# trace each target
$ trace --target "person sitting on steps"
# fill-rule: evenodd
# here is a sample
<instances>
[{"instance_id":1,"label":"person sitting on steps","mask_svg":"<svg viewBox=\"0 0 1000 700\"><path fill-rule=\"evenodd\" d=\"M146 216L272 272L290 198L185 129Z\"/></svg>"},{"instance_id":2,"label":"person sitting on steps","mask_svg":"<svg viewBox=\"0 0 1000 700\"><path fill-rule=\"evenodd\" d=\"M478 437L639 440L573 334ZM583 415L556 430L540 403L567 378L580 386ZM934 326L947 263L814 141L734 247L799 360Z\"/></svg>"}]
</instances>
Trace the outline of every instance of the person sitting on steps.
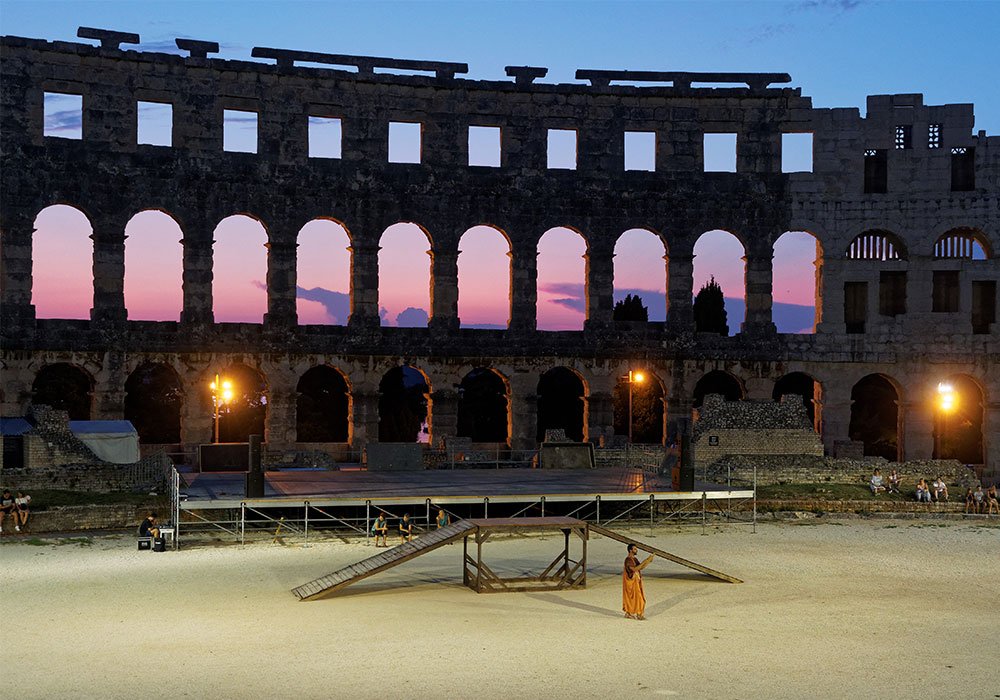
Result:
<instances>
[{"instance_id":1,"label":"person sitting on steps","mask_svg":"<svg viewBox=\"0 0 1000 700\"><path fill-rule=\"evenodd\" d=\"M876 494L887 491L884 484L880 469L876 468L870 479L869 484L872 493Z\"/></svg>"},{"instance_id":2,"label":"person sitting on steps","mask_svg":"<svg viewBox=\"0 0 1000 700\"><path fill-rule=\"evenodd\" d=\"M378 517L374 523L372 529L372 533L375 538L375 546L387 547L386 539L388 530L388 524L384 513L379 513ZM379 543L379 539L381 539L381 546Z\"/></svg>"},{"instance_id":3,"label":"person sitting on steps","mask_svg":"<svg viewBox=\"0 0 1000 700\"><path fill-rule=\"evenodd\" d=\"M409 513L405 513L399 524L399 530L402 543L408 542L412 540L413 528L413 523L410 519Z\"/></svg>"}]
</instances>

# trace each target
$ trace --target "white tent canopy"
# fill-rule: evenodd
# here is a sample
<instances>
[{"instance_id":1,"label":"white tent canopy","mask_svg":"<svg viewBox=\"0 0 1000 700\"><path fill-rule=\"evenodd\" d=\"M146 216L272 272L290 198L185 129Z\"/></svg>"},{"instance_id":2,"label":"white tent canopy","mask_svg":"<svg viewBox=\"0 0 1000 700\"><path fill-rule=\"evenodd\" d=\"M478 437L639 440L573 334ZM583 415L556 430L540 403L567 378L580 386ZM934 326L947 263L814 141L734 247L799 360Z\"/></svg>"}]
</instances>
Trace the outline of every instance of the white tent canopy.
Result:
<instances>
[{"instance_id":1,"label":"white tent canopy","mask_svg":"<svg viewBox=\"0 0 1000 700\"><path fill-rule=\"evenodd\" d=\"M131 422L126 420L93 420L91 421L69 421L69 427L72 433L92 450L97 457L107 462L119 464L135 463L140 459L138 434Z\"/></svg>"}]
</instances>

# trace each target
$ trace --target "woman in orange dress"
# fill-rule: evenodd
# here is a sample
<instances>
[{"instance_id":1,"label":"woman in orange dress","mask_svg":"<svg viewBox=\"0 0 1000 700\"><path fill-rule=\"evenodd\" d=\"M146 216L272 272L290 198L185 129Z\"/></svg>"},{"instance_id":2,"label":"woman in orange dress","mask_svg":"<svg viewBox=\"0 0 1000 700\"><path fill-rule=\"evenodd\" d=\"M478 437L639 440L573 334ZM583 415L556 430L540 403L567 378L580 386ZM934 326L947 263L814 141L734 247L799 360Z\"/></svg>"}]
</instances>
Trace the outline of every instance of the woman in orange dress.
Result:
<instances>
[{"instance_id":1,"label":"woman in orange dress","mask_svg":"<svg viewBox=\"0 0 1000 700\"><path fill-rule=\"evenodd\" d=\"M640 563L637 556L637 546L629 544L628 549L628 555L624 562L622 578L623 602L623 610L626 618L641 620L645 619L643 615L645 606L645 599L642 581L641 572L653 559L653 554Z\"/></svg>"}]
</instances>

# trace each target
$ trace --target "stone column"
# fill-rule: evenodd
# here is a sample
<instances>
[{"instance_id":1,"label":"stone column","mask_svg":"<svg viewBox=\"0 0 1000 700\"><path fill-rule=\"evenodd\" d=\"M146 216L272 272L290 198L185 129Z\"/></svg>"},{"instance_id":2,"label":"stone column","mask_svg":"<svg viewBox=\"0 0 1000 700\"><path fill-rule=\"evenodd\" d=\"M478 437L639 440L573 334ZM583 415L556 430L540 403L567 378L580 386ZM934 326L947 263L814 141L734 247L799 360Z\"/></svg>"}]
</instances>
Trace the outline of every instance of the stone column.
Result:
<instances>
[{"instance_id":1,"label":"stone column","mask_svg":"<svg viewBox=\"0 0 1000 700\"><path fill-rule=\"evenodd\" d=\"M108 325L124 324L127 317L124 298L124 264L125 244L124 225L109 217L94 220L94 230L91 236L94 243L93 264L93 276L94 294L91 320L97 323Z\"/></svg>"},{"instance_id":2,"label":"stone column","mask_svg":"<svg viewBox=\"0 0 1000 700\"><path fill-rule=\"evenodd\" d=\"M598 392L592 392L585 399L585 407L587 440L598 444L601 437L614 435L614 417L613 398L611 393L602 391Z\"/></svg>"},{"instance_id":3,"label":"stone column","mask_svg":"<svg viewBox=\"0 0 1000 700\"><path fill-rule=\"evenodd\" d=\"M268 394L268 402L266 414L264 439L270 452L291 449L297 440L296 430L297 416L297 394L294 388L286 385L283 379L279 379L273 374L269 376L271 383L271 388Z\"/></svg>"},{"instance_id":4,"label":"stone column","mask_svg":"<svg viewBox=\"0 0 1000 700\"><path fill-rule=\"evenodd\" d=\"M983 421L982 431L985 455L984 476L985 480L994 483L1000 482L1000 402L995 401L991 402L984 402Z\"/></svg>"},{"instance_id":5,"label":"stone column","mask_svg":"<svg viewBox=\"0 0 1000 700\"><path fill-rule=\"evenodd\" d=\"M184 400L181 409L180 424L181 442L186 447L191 447L212 442L214 430L213 409L209 392L201 374L192 374L182 378Z\"/></svg>"},{"instance_id":6,"label":"stone column","mask_svg":"<svg viewBox=\"0 0 1000 700\"><path fill-rule=\"evenodd\" d=\"M773 394L774 382L770 379L754 377L746 380L745 384L746 388L746 398L750 400L771 400Z\"/></svg>"},{"instance_id":7,"label":"stone column","mask_svg":"<svg viewBox=\"0 0 1000 700\"><path fill-rule=\"evenodd\" d=\"M536 393L537 387L537 377L524 374L511 377L510 382L510 445L513 450L529 450L536 449L538 445L537 436L537 425L538 397Z\"/></svg>"},{"instance_id":8,"label":"stone column","mask_svg":"<svg viewBox=\"0 0 1000 700\"><path fill-rule=\"evenodd\" d=\"M431 300L431 316L428 326L436 331L447 331L459 328L458 305L458 259L459 251L452 246L445 249L435 249L430 252L432 269Z\"/></svg>"},{"instance_id":9,"label":"stone column","mask_svg":"<svg viewBox=\"0 0 1000 700\"><path fill-rule=\"evenodd\" d=\"M264 317L264 325L272 330L294 328L298 323L296 303L296 255L297 243L293 240L277 240L273 238L264 246L268 249L267 260L267 311Z\"/></svg>"},{"instance_id":10,"label":"stone column","mask_svg":"<svg viewBox=\"0 0 1000 700\"><path fill-rule=\"evenodd\" d=\"M124 414L125 382L126 377L124 371L124 356L122 352L111 351L104 354L101 371L96 374L92 401L91 420L121 420Z\"/></svg>"},{"instance_id":11,"label":"stone column","mask_svg":"<svg viewBox=\"0 0 1000 700\"><path fill-rule=\"evenodd\" d=\"M772 274L773 250L751 250L744 259L746 263L746 316L740 332L750 335L774 335L777 331L772 319Z\"/></svg>"},{"instance_id":12,"label":"stone column","mask_svg":"<svg viewBox=\"0 0 1000 700\"><path fill-rule=\"evenodd\" d=\"M667 260L668 288L667 292L668 304L666 325L668 329L674 332L694 332L693 305L693 255L689 253L671 252Z\"/></svg>"},{"instance_id":13,"label":"stone column","mask_svg":"<svg viewBox=\"0 0 1000 700\"><path fill-rule=\"evenodd\" d=\"M510 329L514 331L524 332L537 330L537 253L531 246L519 246L515 245L510 254L511 258L511 282L510 286L511 306Z\"/></svg>"},{"instance_id":14,"label":"stone column","mask_svg":"<svg viewBox=\"0 0 1000 700\"><path fill-rule=\"evenodd\" d=\"M589 247L585 256L587 285L586 292L586 314L585 329L601 329L609 327L612 322L614 303L614 277L613 250L600 247L592 243Z\"/></svg>"},{"instance_id":15,"label":"stone column","mask_svg":"<svg viewBox=\"0 0 1000 700\"><path fill-rule=\"evenodd\" d=\"M459 396L455 390L448 389L434 391L429 395L428 406L428 424L432 440L432 444L436 447L443 447L446 441L457 436L458 418L457 413Z\"/></svg>"},{"instance_id":16,"label":"stone column","mask_svg":"<svg viewBox=\"0 0 1000 700\"><path fill-rule=\"evenodd\" d=\"M378 257L379 245L358 241L350 246L351 255L350 314L348 325L353 328L378 328L380 324L378 302Z\"/></svg>"},{"instance_id":17,"label":"stone column","mask_svg":"<svg viewBox=\"0 0 1000 700\"><path fill-rule=\"evenodd\" d=\"M822 438L827 455L834 455L834 444L839 441L848 441L850 437L850 424L852 404L850 397L850 387L846 387L842 392L831 388L825 392L822 404ZM832 383L825 385L829 387Z\"/></svg>"},{"instance_id":18,"label":"stone column","mask_svg":"<svg viewBox=\"0 0 1000 700\"><path fill-rule=\"evenodd\" d=\"M33 224L30 215L17 216L13 212L5 214L5 223L0 234L3 244L0 248L0 288L3 294L1 307L0 324L8 331L19 328L28 328L34 325L35 310L31 302L32 276L32 248Z\"/></svg>"},{"instance_id":19,"label":"stone column","mask_svg":"<svg viewBox=\"0 0 1000 700\"><path fill-rule=\"evenodd\" d=\"M931 459L934 451L934 405L932 399L918 388L913 390L917 394L912 401L897 401L899 415L898 422L899 427L897 441L899 452L903 460L926 460Z\"/></svg>"},{"instance_id":20,"label":"stone column","mask_svg":"<svg viewBox=\"0 0 1000 700\"><path fill-rule=\"evenodd\" d=\"M379 419L378 412L379 394L377 390L356 390L352 391L351 432L351 449L356 450L363 450L367 444L378 442L378 427Z\"/></svg>"},{"instance_id":21,"label":"stone column","mask_svg":"<svg viewBox=\"0 0 1000 700\"><path fill-rule=\"evenodd\" d=\"M209 325L214 322L213 301L213 248L214 242L210 229L200 231L187 231L181 242L183 246L183 306L181 321L183 325Z\"/></svg>"}]
</instances>

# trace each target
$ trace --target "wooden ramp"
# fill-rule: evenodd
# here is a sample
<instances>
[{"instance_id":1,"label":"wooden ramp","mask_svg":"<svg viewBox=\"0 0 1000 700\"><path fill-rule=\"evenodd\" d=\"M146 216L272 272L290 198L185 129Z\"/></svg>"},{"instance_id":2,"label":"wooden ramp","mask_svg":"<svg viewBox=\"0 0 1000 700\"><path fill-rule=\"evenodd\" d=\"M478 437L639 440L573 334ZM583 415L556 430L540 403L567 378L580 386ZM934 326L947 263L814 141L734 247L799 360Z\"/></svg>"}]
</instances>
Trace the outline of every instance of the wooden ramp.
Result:
<instances>
[{"instance_id":1,"label":"wooden ramp","mask_svg":"<svg viewBox=\"0 0 1000 700\"><path fill-rule=\"evenodd\" d=\"M589 531L627 544L635 545L638 549L698 571L714 578L731 583L742 583L743 581L739 579L669 553L614 531L589 523Z\"/></svg>"},{"instance_id":2,"label":"wooden ramp","mask_svg":"<svg viewBox=\"0 0 1000 700\"><path fill-rule=\"evenodd\" d=\"M460 539L477 529L476 523L465 519L422 535L411 542L404 543L355 564L348 566L291 590L302 601L311 600L323 597L363 579L396 566L449 543Z\"/></svg>"}]
</instances>

